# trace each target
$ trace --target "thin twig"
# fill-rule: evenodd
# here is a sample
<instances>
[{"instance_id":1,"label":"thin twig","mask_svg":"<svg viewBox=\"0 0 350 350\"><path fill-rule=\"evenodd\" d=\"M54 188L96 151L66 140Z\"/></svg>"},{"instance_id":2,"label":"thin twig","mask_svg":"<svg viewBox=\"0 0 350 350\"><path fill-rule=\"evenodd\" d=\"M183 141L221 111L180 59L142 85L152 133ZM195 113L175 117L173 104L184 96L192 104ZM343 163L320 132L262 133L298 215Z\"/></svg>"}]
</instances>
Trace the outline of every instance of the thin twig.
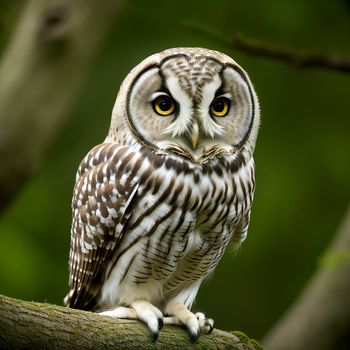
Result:
<instances>
[{"instance_id":1,"label":"thin twig","mask_svg":"<svg viewBox=\"0 0 350 350\"><path fill-rule=\"evenodd\" d=\"M350 57L342 57L336 54L324 54L302 51L298 49L289 47L283 47L254 38L248 37L237 32L229 35L220 32L212 28L205 27L195 23L186 23L184 26L192 31L211 38L237 50L256 56L258 56L285 62L299 68L319 68L338 71L346 73L350 73Z\"/></svg>"}]
</instances>

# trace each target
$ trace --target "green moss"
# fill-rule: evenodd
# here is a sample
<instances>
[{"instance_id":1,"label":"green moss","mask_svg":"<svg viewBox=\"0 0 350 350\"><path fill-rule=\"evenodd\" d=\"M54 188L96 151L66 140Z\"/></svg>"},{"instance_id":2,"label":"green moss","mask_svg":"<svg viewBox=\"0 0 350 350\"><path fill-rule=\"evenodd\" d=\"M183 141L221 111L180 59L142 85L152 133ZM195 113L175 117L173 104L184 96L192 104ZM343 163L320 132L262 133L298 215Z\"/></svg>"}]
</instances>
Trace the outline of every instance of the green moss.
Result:
<instances>
[{"instance_id":1,"label":"green moss","mask_svg":"<svg viewBox=\"0 0 350 350\"><path fill-rule=\"evenodd\" d=\"M255 349L259 350L263 350L263 348L260 343L256 340L254 339L250 339L249 341L249 345L250 344L254 345Z\"/></svg>"},{"instance_id":2,"label":"green moss","mask_svg":"<svg viewBox=\"0 0 350 350\"><path fill-rule=\"evenodd\" d=\"M250 345L251 345L255 348L253 349L262 350L263 350L263 348L257 340L250 338L244 333L240 331L233 331L232 333L239 338L241 342L249 346Z\"/></svg>"},{"instance_id":3,"label":"green moss","mask_svg":"<svg viewBox=\"0 0 350 350\"><path fill-rule=\"evenodd\" d=\"M236 336L242 341L240 342L248 343L250 339L249 338L246 334L240 331L233 331L232 333Z\"/></svg>"}]
</instances>

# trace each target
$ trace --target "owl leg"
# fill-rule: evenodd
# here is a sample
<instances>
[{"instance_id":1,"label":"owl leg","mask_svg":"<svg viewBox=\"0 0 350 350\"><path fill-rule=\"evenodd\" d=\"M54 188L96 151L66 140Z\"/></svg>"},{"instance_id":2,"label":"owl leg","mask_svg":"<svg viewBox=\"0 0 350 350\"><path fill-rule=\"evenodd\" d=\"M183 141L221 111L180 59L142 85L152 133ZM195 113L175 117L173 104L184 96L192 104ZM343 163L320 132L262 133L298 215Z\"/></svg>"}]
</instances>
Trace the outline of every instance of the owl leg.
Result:
<instances>
[{"instance_id":1,"label":"owl leg","mask_svg":"<svg viewBox=\"0 0 350 350\"><path fill-rule=\"evenodd\" d=\"M147 301L138 300L132 303L129 307L119 306L111 310L106 311L98 313L101 315L117 318L139 320L147 324L152 336L152 341L155 341L158 337L159 331L163 326L163 313Z\"/></svg>"}]
</instances>

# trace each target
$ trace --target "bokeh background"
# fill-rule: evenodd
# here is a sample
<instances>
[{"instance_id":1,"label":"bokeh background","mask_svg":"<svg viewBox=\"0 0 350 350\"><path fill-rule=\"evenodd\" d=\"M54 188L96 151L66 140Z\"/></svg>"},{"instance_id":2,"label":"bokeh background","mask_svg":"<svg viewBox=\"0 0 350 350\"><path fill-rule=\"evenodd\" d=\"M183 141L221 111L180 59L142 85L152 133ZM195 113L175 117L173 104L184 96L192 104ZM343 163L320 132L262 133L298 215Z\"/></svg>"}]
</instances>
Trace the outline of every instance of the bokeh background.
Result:
<instances>
[{"instance_id":1,"label":"bokeh background","mask_svg":"<svg viewBox=\"0 0 350 350\"><path fill-rule=\"evenodd\" d=\"M261 338L294 300L317 267L324 250L333 237L349 203L350 183L350 140L349 75L317 69L297 69L286 64L241 53L203 34L196 33L187 26L189 22L215 29L228 35L238 32L283 46L293 46L301 49L350 55L350 3L343 0L302 0L270 1L248 0L193 1L129 0L124 3L114 20L106 41L89 71L65 126L46 153L39 170L0 217L0 293L17 298L61 304L67 289L68 272L67 265L70 237L70 204L76 169L80 161L90 148L103 141L109 127L111 112L119 86L128 71L148 55L166 48L180 46L201 46L225 52L241 64L250 75L260 99L262 114L262 123L255 153L257 181L257 187L248 238L237 255L226 253L213 276L202 285L195 306L215 319L217 327L228 330L243 330L252 337ZM5 52L25 1L2 1L0 5L0 51Z\"/></svg>"}]
</instances>

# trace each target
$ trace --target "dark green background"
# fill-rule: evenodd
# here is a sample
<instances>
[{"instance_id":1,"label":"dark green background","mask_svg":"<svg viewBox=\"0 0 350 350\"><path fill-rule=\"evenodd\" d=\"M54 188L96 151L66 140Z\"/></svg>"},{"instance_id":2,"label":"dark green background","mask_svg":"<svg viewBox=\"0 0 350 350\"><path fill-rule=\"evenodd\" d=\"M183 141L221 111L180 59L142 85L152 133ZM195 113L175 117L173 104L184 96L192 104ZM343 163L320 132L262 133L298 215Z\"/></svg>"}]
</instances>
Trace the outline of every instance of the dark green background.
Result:
<instances>
[{"instance_id":1,"label":"dark green background","mask_svg":"<svg viewBox=\"0 0 350 350\"><path fill-rule=\"evenodd\" d=\"M348 204L350 189L350 148L349 75L321 70L299 70L285 64L240 53L202 35L196 34L184 26L184 22L190 21L219 30L227 34L237 31L281 45L294 46L302 49L350 54L350 7L348 2L339 0L237 1L152 1L130 0L125 3L117 17L105 44L85 81L68 123L47 153L38 173L0 219L0 293L28 300L44 301L61 304L67 289L68 270L67 265L70 236L70 204L76 169L80 161L90 148L103 141L109 128L110 116L118 87L129 70L149 54L171 47L182 46L201 46L222 51L231 56L247 70L259 96L262 110L262 123L255 153L257 180L257 188L248 238L237 255L227 253L211 278L202 285L195 306L215 319L217 327L225 329L241 329L257 339L264 334L296 297L317 266L325 248L332 238ZM22 2L3 1L0 6L0 47L3 51L15 25Z\"/></svg>"}]
</instances>

